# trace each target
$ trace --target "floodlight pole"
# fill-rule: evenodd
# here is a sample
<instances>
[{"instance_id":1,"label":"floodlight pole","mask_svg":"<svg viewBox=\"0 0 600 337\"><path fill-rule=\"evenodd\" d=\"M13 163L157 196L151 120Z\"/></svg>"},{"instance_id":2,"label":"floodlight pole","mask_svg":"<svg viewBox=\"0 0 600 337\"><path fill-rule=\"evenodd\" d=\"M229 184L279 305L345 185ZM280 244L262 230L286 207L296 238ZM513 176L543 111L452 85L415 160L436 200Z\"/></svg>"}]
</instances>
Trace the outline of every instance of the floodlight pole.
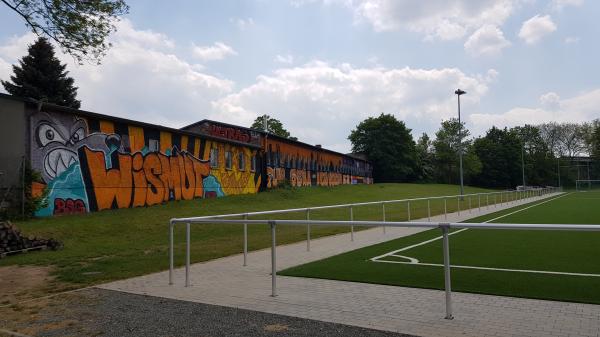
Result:
<instances>
[{"instance_id":1,"label":"floodlight pole","mask_svg":"<svg viewBox=\"0 0 600 337\"><path fill-rule=\"evenodd\" d=\"M521 158L522 170L522 180L523 188L525 188L525 174L524 157L524 144L522 144Z\"/></svg>"},{"instance_id":2,"label":"floodlight pole","mask_svg":"<svg viewBox=\"0 0 600 337\"><path fill-rule=\"evenodd\" d=\"M459 144L458 148L459 152L459 158L460 180L460 192L461 200L463 199L464 191L463 175L462 142L462 126L461 122L460 101L460 96L467 93L467 92L460 89L456 89L455 94L457 95L458 101L458 111L459 133Z\"/></svg>"}]
</instances>

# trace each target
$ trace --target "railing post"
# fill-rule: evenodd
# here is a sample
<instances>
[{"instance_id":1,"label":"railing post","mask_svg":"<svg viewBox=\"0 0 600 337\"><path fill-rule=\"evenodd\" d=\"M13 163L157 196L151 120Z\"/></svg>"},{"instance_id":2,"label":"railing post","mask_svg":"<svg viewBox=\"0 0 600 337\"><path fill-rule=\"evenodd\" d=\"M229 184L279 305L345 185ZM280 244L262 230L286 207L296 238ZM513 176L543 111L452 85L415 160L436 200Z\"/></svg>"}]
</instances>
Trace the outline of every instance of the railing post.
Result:
<instances>
[{"instance_id":1,"label":"railing post","mask_svg":"<svg viewBox=\"0 0 600 337\"><path fill-rule=\"evenodd\" d=\"M494 200L495 208L497 208L497 194L494 194Z\"/></svg>"},{"instance_id":2,"label":"railing post","mask_svg":"<svg viewBox=\"0 0 600 337\"><path fill-rule=\"evenodd\" d=\"M460 199L462 198L458 197L457 198L457 204L458 216L460 216L460 210L461 212L460 205Z\"/></svg>"},{"instance_id":3,"label":"railing post","mask_svg":"<svg viewBox=\"0 0 600 337\"><path fill-rule=\"evenodd\" d=\"M173 280L174 260L174 254L173 250L174 244L174 224L170 222L169 225L169 285L173 285Z\"/></svg>"},{"instance_id":4,"label":"railing post","mask_svg":"<svg viewBox=\"0 0 600 337\"><path fill-rule=\"evenodd\" d=\"M385 202L382 202L382 221L384 222L386 221L386 217ZM383 229L383 233L386 234L386 227L384 224Z\"/></svg>"},{"instance_id":5,"label":"railing post","mask_svg":"<svg viewBox=\"0 0 600 337\"><path fill-rule=\"evenodd\" d=\"M407 216L409 223L411 220L411 216L410 201L407 201Z\"/></svg>"},{"instance_id":6,"label":"railing post","mask_svg":"<svg viewBox=\"0 0 600 337\"><path fill-rule=\"evenodd\" d=\"M444 217L446 221L447 219L447 201L445 197L444 198Z\"/></svg>"},{"instance_id":7,"label":"railing post","mask_svg":"<svg viewBox=\"0 0 600 337\"><path fill-rule=\"evenodd\" d=\"M427 203L428 215L428 222L431 222L431 214L430 203L430 199L427 199Z\"/></svg>"},{"instance_id":8,"label":"railing post","mask_svg":"<svg viewBox=\"0 0 600 337\"><path fill-rule=\"evenodd\" d=\"M481 212L481 196L482 195L478 194L478 208L480 214Z\"/></svg>"},{"instance_id":9,"label":"railing post","mask_svg":"<svg viewBox=\"0 0 600 337\"><path fill-rule=\"evenodd\" d=\"M311 230L310 224L311 223L307 223L307 251L310 251ZM306 220L310 221L310 209L307 209L306 214Z\"/></svg>"},{"instance_id":10,"label":"railing post","mask_svg":"<svg viewBox=\"0 0 600 337\"><path fill-rule=\"evenodd\" d=\"M469 196L468 199L468 203L469 213L472 213L472 209L471 196Z\"/></svg>"},{"instance_id":11,"label":"railing post","mask_svg":"<svg viewBox=\"0 0 600 337\"><path fill-rule=\"evenodd\" d=\"M186 257L185 278L185 287L189 287L190 283L189 275L190 267L190 249L191 243L190 245L191 239L191 227L190 223L186 223Z\"/></svg>"},{"instance_id":12,"label":"railing post","mask_svg":"<svg viewBox=\"0 0 600 337\"><path fill-rule=\"evenodd\" d=\"M248 243L248 224L246 223L243 224L244 234L243 253L243 266L247 266ZM246 220L248 219L248 215L246 213L244 216L244 220Z\"/></svg>"},{"instance_id":13,"label":"railing post","mask_svg":"<svg viewBox=\"0 0 600 337\"><path fill-rule=\"evenodd\" d=\"M502 205L503 201L503 192L500 192L500 205Z\"/></svg>"},{"instance_id":14,"label":"railing post","mask_svg":"<svg viewBox=\"0 0 600 337\"><path fill-rule=\"evenodd\" d=\"M449 247L449 224L440 224L441 229L443 234L443 248L444 270L445 289L446 305L446 314L445 319L453 320L452 309L451 286L450 258Z\"/></svg>"},{"instance_id":15,"label":"railing post","mask_svg":"<svg viewBox=\"0 0 600 337\"><path fill-rule=\"evenodd\" d=\"M276 222L274 221L269 221L269 224L271 228L271 239L272 243L271 250L271 266L272 286L272 292L271 296L274 297L278 296L277 295L276 286Z\"/></svg>"},{"instance_id":16,"label":"railing post","mask_svg":"<svg viewBox=\"0 0 600 337\"><path fill-rule=\"evenodd\" d=\"M350 221L354 221L353 211L353 207L351 205L350 207ZM354 226L352 223L351 228L351 241L354 241Z\"/></svg>"}]
</instances>

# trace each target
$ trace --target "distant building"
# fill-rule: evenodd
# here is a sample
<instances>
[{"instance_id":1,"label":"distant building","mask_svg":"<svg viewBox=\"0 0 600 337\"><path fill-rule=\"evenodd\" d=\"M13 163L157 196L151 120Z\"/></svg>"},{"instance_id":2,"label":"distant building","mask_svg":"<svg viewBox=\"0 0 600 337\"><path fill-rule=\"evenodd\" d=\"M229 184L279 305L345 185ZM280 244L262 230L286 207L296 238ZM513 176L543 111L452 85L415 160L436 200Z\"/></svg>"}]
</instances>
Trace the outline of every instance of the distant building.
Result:
<instances>
[{"instance_id":1,"label":"distant building","mask_svg":"<svg viewBox=\"0 0 600 337\"><path fill-rule=\"evenodd\" d=\"M0 94L0 179L0 193L11 186L21 186L19 169L23 160L29 161L33 169L41 174L42 182L32 184L33 193L40 196L45 189L48 194L47 207L38 211L39 216L91 212L107 209L149 206L176 200L186 200L252 193L277 186L287 180L292 186L334 186L342 184L372 183L372 166L366 160L244 127L206 120L178 129L63 107L8 95Z\"/></svg>"}]
</instances>

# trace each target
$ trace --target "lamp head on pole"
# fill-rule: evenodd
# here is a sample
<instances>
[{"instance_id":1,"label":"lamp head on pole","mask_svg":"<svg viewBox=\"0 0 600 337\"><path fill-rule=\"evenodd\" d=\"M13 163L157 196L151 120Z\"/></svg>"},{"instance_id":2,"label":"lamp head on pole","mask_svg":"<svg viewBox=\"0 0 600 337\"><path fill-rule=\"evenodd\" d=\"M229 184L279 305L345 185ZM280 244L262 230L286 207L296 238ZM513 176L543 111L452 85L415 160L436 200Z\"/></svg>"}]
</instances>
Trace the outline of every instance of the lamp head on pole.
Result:
<instances>
[{"instance_id":1,"label":"lamp head on pole","mask_svg":"<svg viewBox=\"0 0 600 337\"><path fill-rule=\"evenodd\" d=\"M462 89L457 89L455 92L455 94L459 96L467 93L465 92L467 91L460 90Z\"/></svg>"}]
</instances>

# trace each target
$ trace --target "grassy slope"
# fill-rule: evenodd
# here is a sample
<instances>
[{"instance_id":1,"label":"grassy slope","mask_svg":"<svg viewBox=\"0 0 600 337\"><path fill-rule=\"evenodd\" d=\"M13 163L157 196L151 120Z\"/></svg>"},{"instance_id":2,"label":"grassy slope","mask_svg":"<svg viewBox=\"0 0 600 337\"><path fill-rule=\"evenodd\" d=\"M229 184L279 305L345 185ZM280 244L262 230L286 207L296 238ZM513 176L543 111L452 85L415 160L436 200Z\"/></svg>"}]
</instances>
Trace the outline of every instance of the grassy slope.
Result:
<instances>
[{"instance_id":1,"label":"grassy slope","mask_svg":"<svg viewBox=\"0 0 600 337\"><path fill-rule=\"evenodd\" d=\"M293 190L276 190L253 195L232 196L224 198L174 202L154 207L104 211L81 216L68 216L33 220L17 224L26 234L57 238L64 242L65 248L59 251L38 252L13 256L0 260L0 266L17 264L56 265L56 275L60 281L77 283L82 286L160 271L168 268L167 250L168 246L168 220L173 217L198 216L324 205L436 195L455 195L458 187L449 185L378 184L372 185L340 186L332 188L305 188ZM242 251L242 228L236 225L199 225L192 228L192 262L198 262L238 253ZM269 243L269 232L265 226L249 226L249 249L253 250L268 247ZM304 227L285 227L278 234L278 243L283 244L305 239ZM184 237L183 226L176 228L176 265L183 265ZM380 208L366 207L355 210L355 218L360 219L377 219L380 215ZM312 212L312 218L340 218L348 215L346 210ZM341 233L348 230L337 228L313 228L312 237ZM398 218L405 215L406 208L390 209L390 215ZM286 215L286 218L303 218L304 214ZM415 205L415 212L423 213L421 206ZM439 213L441 205L432 205ZM483 190L470 188L470 192Z\"/></svg>"},{"instance_id":2,"label":"grassy slope","mask_svg":"<svg viewBox=\"0 0 600 337\"><path fill-rule=\"evenodd\" d=\"M600 273L600 264L597 258L600 254L600 232L510 231L505 230L468 230L451 237L451 264L458 265L587 273ZM301 276L439 289L443 289L443 271L441 267L378 263L367 261L373 257L441 235L439 230L432 230L408 237L361 249L283 271L282 275ZM600 277L533 274L502 271L491 271L453 268L452 272L453 290L470 292L593 303L600 303ZM576 193L500 219L495 222L516 223L578 223L587 224L600 223L600 194ZM420 262L442 264L442 253L441 240L403 252L402 255L418 258ZM471 220L472 222L485 221L510 212L505 211Z\"/></svg>"}]
</instances>

